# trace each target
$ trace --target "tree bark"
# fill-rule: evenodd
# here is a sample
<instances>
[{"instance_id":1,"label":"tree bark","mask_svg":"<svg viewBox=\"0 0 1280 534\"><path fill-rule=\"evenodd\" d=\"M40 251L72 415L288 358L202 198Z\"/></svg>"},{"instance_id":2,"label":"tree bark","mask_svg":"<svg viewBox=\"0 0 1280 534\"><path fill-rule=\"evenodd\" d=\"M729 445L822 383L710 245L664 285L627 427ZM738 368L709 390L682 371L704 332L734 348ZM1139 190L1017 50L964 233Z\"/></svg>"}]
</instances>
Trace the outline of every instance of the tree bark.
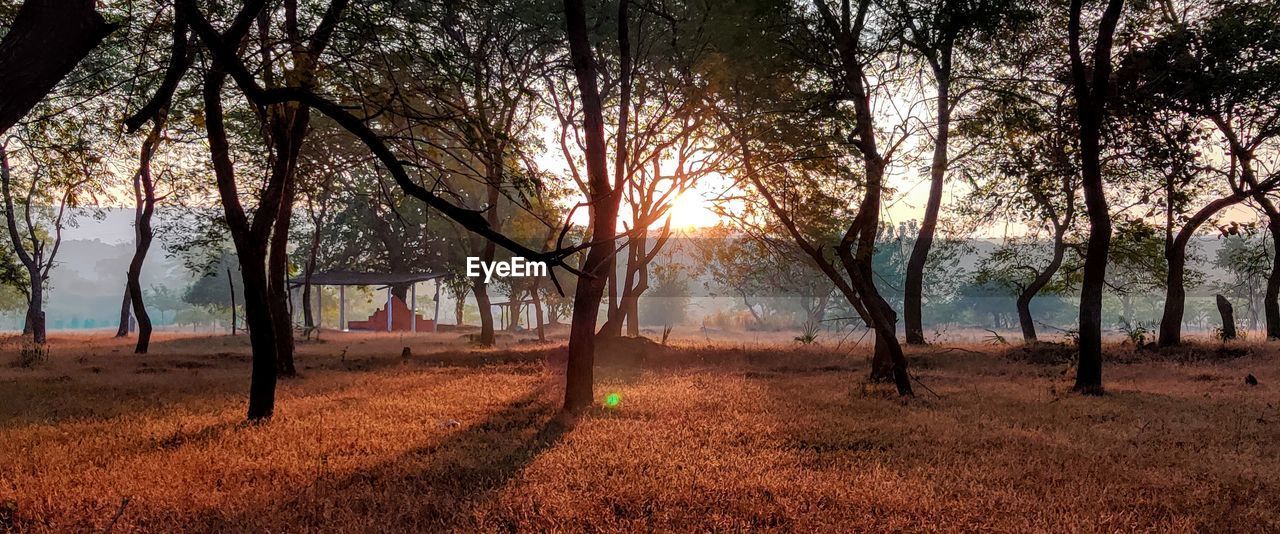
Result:
<instances>
[{"instance_id":1,"label":"tree bark","mask_svg":"<svg viewBox=\"0 0 1280 534\"><path fill-rule=\"evenodd\" d=\"M268 279L267 296L270 308L270 313L276 334L275 338L278 375L284 377L293 377L297 375L294 359L293 325L290 310L290 292L288 288L288 276L289 266L287 250L289 227L291 226L292 210L296 186L292 171L287 171L290 175L284 179L286 190L282 196L280 208L273 227L268 256ZM300 137L292 142L301 143Z\"/></svg>"},{"instance_id":2,"label":"tree bark","mask_svg":"<svg viewBox=\"0 0 1280 534\"><path fill-rule=\"evenodd\" d=\"M948 147L951 117L950 79L951 73L951 47L943 47L941 61L934 70L937 87L936 134L930 171L931 175L930 189L925 212L919 231L906 267L904 291L905 340L910 345L925 345L922 316L923 278L930 250L934 241L948 166Z\"/></svg>"},{"instance_id":3,"label":"tree bark","mask_svg":"<svg viewBox=\"0 0 1280 534\"><path fill-rule=\"evenodd\" d=\"M856 215L835 250L848 277L850 288L861 304L883 350L892 364L892 376L899 395L913 395L907 360L896 337L897 314L880 293L874 282L872 263L879 226L883 180L887 162L877 147L876 130L870 96L867 91L864 61L860 49L862 14L857 15L859 20L850 28L850 3L844 3L844 11L838 18L825 2L818 2L817 6L828 27L833 31L842 70L838 85L849 94L855 111L854 140L862 159L864 179L863 196Z\"/></svg>"},{"instance_id":4,"label":"tree bark","mask_svg":"<svg viewBox=\"0 0 1280 534\"><path fill-rule=\"evenodd\" d=\"M479 346L493 346L496 342L494 320L490 297L487 290L488 283L481 277L476 277L473 281L473 292L476 298L478 310L481 321L481 329L479 337L476 341ZM501 192L496 184L490 183L487 187L487 194L488 208L486 212L486 219L490 227L500 231L500 220L498 216L498 204L500 200ZM489 263L494 261L496 253L496 246L491 240L484 240L481 249L481 261ZM478 237L473 237L473 248L479 246L482 240Z\"/></svg>"},{"instance_id":5,"label":"tree bark","mask_svg":"<svg viewBox=\"0 0 1280 534\"><path fill-rule=\"evenodd\" d=\"M492 346L495 342L495 328L491 300L487 290L487 286L482 277L475 277L473 281L472 291L476 301L481 323L481 330L479 336L475 341L479 346Z\"/></svg>"},{"instance_id":6,"label":"tree bark","mask_svg":"<svg viewBox=\"0 0 1280 534\"><path fill-rule=\"evenodd\" d=\"M1121 14L1124 0L1109 0L1100 24L1098 37L1095 42L1091 79L1081 54L1081 32L1082 0L1072 0L1070 9L1069 44L1073 88L1076 100L1079 128L1082 186L1090 227L1086 250L1081 289L1079 320L1079 357L1074 391L1087 394L1102 394L1102 303L1112 226L1103 183L1101 159L1101 136L1112 67L1111 58L1112 39Z\"/></svg>"},{"instance_id":7,"label":"tree bark","mask_svg":"<svg viewBox=\"0 0 1280 534\"><path fill-rule=\"evenodd\" d=\"M29 270L29 299L26 317L26 322L34 343L42 345L47 341L46 319L43 307L43 281L38 270Z\"/></svg>"},{"instance_id":8,"label":"tree bark","mask_svg":"<svg viewBox=\"0 0 1280 534\"><path fill-rule=\"evenodd\" d=\"M592 51L583 0L565 0L566 30L571 62L577 82L582 107L585 153L591 208L591 243L581 269L585 275L579 277L576 287L569 340L564 409L576 411L590 406L593 400L594 356L597 316L614 254L614 245L611 237L615 234L620 196L609 180L602 104L597 82L597 67ZM629 55L629 43L625 37L627 2L621 2L619 10L619 43L624 55Z\"/></svg>"},{"instance_id":9,"label":"tree bark","mask_svg":"<svg viewBox=\"0 0 1280 534\"><path fill-rule=\"evenodd\" d=\"M535 310L536 330L539 341L546 341L544 321L544 314L540 294L541 279L536 279L534 282L530 291L531 300Z\"/></svg>"},{"instance_id":10,"label":"tree bark","mask_svg":"<svg viewBox=\"0 0 1280 534\"><path fill-rule=\"evenodd\" d=\"M21 119L42 99L86 56L108 35L116 28L116 24L108 24L95 9L96 3L92 0L25 0L0 44L0 95L0 133L4 133Z\"/></svg>"},{"instance_id":11,"label":"tree bark","mask_svg":"<svg viewBox=\"0 0 1280 534\"><path fill-rule=\"evenodd\" d=\"M1201 225L1218 212L1247 198L1246 193L1242 191L1215 200L1198 210L1182 227L1172 241L1166 245L1165 256L1167 265L1166 286L1166 294L1159 332L1158 344L1162 347L1176 346L1181 343L1181 331L1185 308L1185 278L1186 250L1190 240Z\"/></svg>"},{"instance_id":12,"label":"tree bark","mask_svg":"<svg viewBox=\"0 0 1280 534\"><path fill-rule=\"evenodd\" d=\"M1265 324L1268 340L1275 340L1280 339L1280 215L1273 207L1268 214L1268 226L1272 241L1272 267L1267 279L1264 297Z\"/></svg>"},{"instance_id":13,"label":"tree bark","mask_svg":"<svg viewBox=\"0 0 1280 534\"><path fill-rule=\"evenodd\" d=\"M1018 296L1016 306L1020 325L1025 342L1033 342L1038 340L1033 317L1030 310L1030 305L1035 296L1050 282L1060 268L1065 255L1065 234L1068 228L1063 224L1055 230L1053 255L1049 264L1037 276Z\"/></svg>"},{"instance_id":14,"label":"tree bark","mask_svg":"<svg viewBox=\"0 0 1280 534\"><path fill-rule=\"evenodd\" d=\"M43 309L43 297L44 271L52 261L57 249L57 242L47 261L44 257L43 245L35 235L36 229L28 225L32 250L28 251L18 231L16 211L12 196L12 179L6 146L0 142L0 192L3 196L6 227L14 252L27 271L29 280L28 303L22 335L31 335L35 343L44 345L46 338L45 315ZM57 239L61 240L59 230ZM29 211L31 206L24 206Z\"/></svg>"},{"instance_id":15,"label":"tree bark","mask_svg":"<svg viewBox=\"0 0 1280 534\"><path fill-rule=\"evenodd\" d=\"M320 220L317 219L313 221L315 226L305 268L304 279L302 290L302 304L305 328L310 329L316 327L312 306L311 294L312 290L311 280L317 266L317 260L320 244Z\"/></svg>"},{"instance_id":16,"label":"tree bark","mask_svg":"<svg viewBox=\"0 0 1280 534\"><path fill-rule=\"evenodd\" d=\"M278 364L275 326L271 315L266 268L269 231L274 223L280 205L281 183L269 183L263 194L259 207L251 223L245 213L239 197L225 129L221 99L221 91L226 75L215 68L206 74L203 91L206 114L205 127L220 198L240 264L244 300L245 320L248 328L252 350L252 368L247 417L251 421L267 420L273 415Z\"/></svg>"},{"instance_id":17,"label":"tree bark","mask_svg":"<svg viewBox=\"0 0 1280 534\"><path fill-rule=\"evenodd\" d=\"M120 314L119 325L115 337L117 338L126 337L129 333L129 325L131 317L130 311L132 303L129 290L126 272L126 282L123 294L122 304Z\"/></svg>"},{"instance_id":18,"label":"tree bark","mask_svg":"<svg viewBox=\"0 0 1280 534\"><path fill-rule=\"evenodd\" d=\"M1223 341L1236 339L1237 335L1232 304L1220 294L1216 296L1216 306L1220 314L1222 321L1222 330L1221 337Z\"/></svg>"},{"instance_id":19,"label":"tree bark","mask_svg":"<svg viewBox=\"0 0 1280 534\"><path fill-rule=\"evenodd\" d=\"M153 239L154 234L151 224L156 202L156 191L151 169L151 161L160 142L165 122L162 113L154 120L152 129L142 144L139 161L139 170L135 178L135 195L138 205L135 220L135 250L127 271L127 293L138 327L138 338L135 348L135 354L147 354L152 328L152 323L144 302L140 281L141 271Z\"/></svg>"}]
</instances>

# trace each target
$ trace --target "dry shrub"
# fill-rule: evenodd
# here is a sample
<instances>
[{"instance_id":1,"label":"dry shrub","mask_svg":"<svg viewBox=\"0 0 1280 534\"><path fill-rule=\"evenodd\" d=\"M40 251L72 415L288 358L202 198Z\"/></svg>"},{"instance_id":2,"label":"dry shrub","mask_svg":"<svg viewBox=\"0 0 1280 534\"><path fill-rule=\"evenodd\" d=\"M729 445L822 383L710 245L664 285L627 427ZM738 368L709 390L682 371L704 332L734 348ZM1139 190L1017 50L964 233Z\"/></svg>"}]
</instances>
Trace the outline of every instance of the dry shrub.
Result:
<instances>
[{"instance_id":1,"label":"dry shrub","mask_svg":"<svg viewBox=\"0 0 1280 534\"><path fill-rule=\"evenodd\" d=\"M668 348L646 337L633 337L619 336L598 339L596 346L596 364L604 366L643 366L651 360L668 352Z\"/></svg>"},{"instance_id":2,"label":"dry shrub","mask_svg":"<svg viewBox=\"0 0 1280 534\"><path fill-rule=\"evenodd\" d=\"M31 368L44 363L48 360L49 352L47 345L39 344L28 338L24 337L21 342L16 365L23 368Z\"/></svg>"}]
</instances>

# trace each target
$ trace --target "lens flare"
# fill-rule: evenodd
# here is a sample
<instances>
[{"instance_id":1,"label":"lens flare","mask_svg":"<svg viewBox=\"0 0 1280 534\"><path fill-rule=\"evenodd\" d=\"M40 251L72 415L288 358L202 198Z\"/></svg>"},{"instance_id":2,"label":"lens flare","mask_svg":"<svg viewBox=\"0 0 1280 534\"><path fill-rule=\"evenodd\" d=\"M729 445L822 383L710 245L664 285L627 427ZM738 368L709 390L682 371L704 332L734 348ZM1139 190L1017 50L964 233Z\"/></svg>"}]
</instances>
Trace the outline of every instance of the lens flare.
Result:
<instances>
[{"instance_id":1,"label":"lens flare","mask_svg":"<svg viewBox=\"0 0 1280 534\"><path fill-rule=\"evenodd\" d=\"M604 406L607 408L617 408L620 404L621 398L620 394L615 392L607 395L604 402Z\"/></svg>"}]
</instances>

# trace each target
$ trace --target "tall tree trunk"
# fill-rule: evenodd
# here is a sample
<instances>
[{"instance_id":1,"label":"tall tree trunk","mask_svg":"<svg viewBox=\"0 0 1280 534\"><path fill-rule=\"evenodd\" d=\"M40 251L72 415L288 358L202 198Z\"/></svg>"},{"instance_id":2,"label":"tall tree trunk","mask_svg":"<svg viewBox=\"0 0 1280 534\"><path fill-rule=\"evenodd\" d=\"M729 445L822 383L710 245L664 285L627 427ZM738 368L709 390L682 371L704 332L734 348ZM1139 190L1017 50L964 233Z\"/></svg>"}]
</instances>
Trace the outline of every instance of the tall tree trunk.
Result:
<instances>
[{"instance_id":1,"label":"tall tree trunk","mask_svg":"<svg viewBox=\"0 0 1280 534\"><path fill-rule=\"evenodd\" d=\"M624 324L630 336L635 337L639 336L637 307L638 295L646 289L638 279L643 269L647 272L646 264L649 259L645 253L647 238L643 233L632 239L627 248L628 253L621 286L610 302L611 310L606 316L606 322L600 329L598 336L606 338L622 336ZM611 292L615 289L611 280Z\"/></svg>"},{"instance_id":2,"label":"tall tree trunk","mask_svg":"<svg viewBox=\"0 0 1280 534\"><path fill-rule=\"evenodd\" d=\"M1072 0L1070 8L1069 35L1069 48L1072 67L1072 86L1076 99L1079 127L1082 187L1090 226L1081 285L1079 321L1079 355L1076 380L1073 390L1087 394L1100 394L1102 390L1102 301L1112 228L1103 182L1101 159L1101 136L1112 66L1111 59L1112 39L1121 14L1124 0L1110 0L1100 22L1099 35L1095 42L1092 69L1086 68L1081 52L1081 32L1082 0Z\"/></svg>"},{"instance_id":3,"label":"tall tree trunk","mask_svg":"<svg viewBox=\"0 0 1280 534\"><path fill-rule=\"evenodd\" d=\"M268 284L266 273L266 258L247 250L239 251L243 287L245 324L248 329L253 357L247 419L255 421L268 419L273 415L279 363L275 353L277 349L276 334L267 296Z\"/></svg>"},{"instance_id":4,"label":"tall tree trunk","mask_svg":"<svg viewBox=\"0 0 1280 534\"><path fill-rule=\"evenodd\" d=\"M231 335L234 336L237 334L237 321L236 312L237 304L235 294L234 280L229 266L226 271L229 286L230 304L230 317Z\"/></svg>"},{"instance_id":5,"label":"tall tree trunk","mask_svg":"<svg viewBox=\"0 0 1280 534\"><path fill-rule=\"evenodd\" d=\"M116 28L117 24L108 24L96 10L96 3L92 0L25 0L0 43L0 94L0 133L4 133L21 119L42 99L86 56L108 35Z\"/></svg>"},{"instance_id":6,"label":"tall tree trunk","mask_svg":"<svg viewBox=\"0 0 1280 534\"><path fill-rule=\"evenodd\" d=\"M140 280L141 271L154 236L151 224L156 202L155 186L151 171L151 161L160 142L165 122L162 113L154 120L152 129L142 144L139 169L135 179L135 197L138 204L138 208L135 219L135 250L127 271L127 285L132 309L138 325L138 338L135 348L135 354L147 354L152 328L152 322L145 306Z\"/></svg>"},{"instance_id":7,"label":"tall tree trunk","mask_svg":"<svg viewBox=\"0 0 1280 534\"><path fill-rule=\"evenodd\" d=\"M12 249L27 272L29 286L27 311L24 322L23 335L31 335L36 344L42 344L46 341L45 318L43 307L43 285L45 281L42 270L47 262L52 262L52 253L46 261L43 252L43 248L35 236L35 230L29 223L27 229L32 242L32 250L28 251L18 230L16 208L13 200L11 171L5 144L0 142L0 193L3 197L5 221ZM26 210L30 211L32 206L26 205ZM54 254L57 248L55 243Z\"/></svg>"},{"instance_id":8,"label":"tall tree trunk","mask_svg":"<svg viewBox=\"0 0 1280 534\"><path fill-rule=\"evenodd\" d=\"M267 296L271 318L275 332L276 355L278 376L293 377L297 375L294 359L293 327L290 310L290 292L288 288L288 275L289 267L287 250L289 229L295 188L292 177L287 177L285 186L286 190L282 198L280 209L275 221L271 239L269 244Z\"/></svg>"},{"instance_id":9,"label":"tall tree trunk","mask_svg":"<svg viewBox=\"0 0 1280 534\"><path fill-rule=\"evenodd\" d=\"M519 292L513 290L510 301L508 303L510 319L507 325L507 330L510 332L514 332L518 331L522 307L520 303Z\"/></svg>"},{"instance_id":10,"label":"tall tree trunk","mask_svg":"<svg viewBox=\"0 0 1280 534\"><path fill-rule=\"evenodd\" d=\"M473 293L476 297L478 310L481 321L481 329L479 337L476 341L480 346L491 346L495 344L495 327L491 300L487 290L488 285L482 277L476 277L473 281ZM492 228L499 230L498 204L500 200L500 191L495 183L490 183L487 187L488 208L486 214L486 219ZM496 245L491 241L484 239L482 249L481 260L487 264L493 262L496 254ZM473 236L473 248L480 244L481 238Z\"/></svg>"},{"instance_id":11,"label":"tall tree trunk","mask_svg":"<svg viewBox=\"0 0 1280 534\"><path fill-rule=\"evenodd\" d=\"M623 316L627 322L627 335L631 337L640 337L641 319L639 313L639 298L648 288L649 268L650 257L647 250L647 236L642 235L639 239L639 247L637 254L637 260L640 264L636 267L634 284L629 286L629 291L625 294L622 302L623 310Z\"/></svg>"},{"instance_id":12,"label":"tall tree trunk","mask_svg":"<svg viewBox=\"0 0 1280 534\"><path fill-rule=\"evenodd\" d=\"M302 304L305 328L310 329L316 327L313 315L311 296L312 289L311 280L316 268L320 242L320 228L319 221L314 221L316 225L309 250L307 262L305 267L304 280L302 288Z\"/></svg>"},{"instance_id":13,"label":"tall tree trunk","mask_svg":"<svg viewBox=\"0 0 1280 534\"><path fill-rule=\"evenodd\" d=\"M213 68L206 75L203 90L206 118L205 123L210 155L219 191L219 196L240 264L244 301L244 312L252 349L252 369L247 418L252 421L268 420L273 414L278 365L276 335L268 295L267 252L270 231L276 220L283 184L272 181L264 191L258 209L250 222L240 201L224 123L221 93L226 76L224 72Z\"/></svg>"},{"instance_id":14,"label":"tall tree trunk","mask_svg":"<svg viewBox=\"0 0 1280 534\"><path fill-rule=\"evenodd\" d=\"M481 330L479 336L475 341L478 345L485 346L492 346L495 342L495 327L491 301L490 297L487 290L487 286L482 277L473 278L473 284L472 291L476 301L481 323Z\"/></svg>"},{"instance_id":15,"label":"tall tree trunk","mask_svg":"<svg viewBox=\"0 0 1280 534\"><path fill-rule=\"evenodd\" d=\"M1220 314L1222 322L1222 328L1221 339L1225 341L1229 340L1236 339L1237 335L1232 304L1226 298L1219 294L1215 296L1216 306Z\"/></svg>"},{"instance_id":16,"label":"tall tree trunk","mask_svg":"<svg viewBox=\"0 0 1280 534\"><path fill-rule=\"evenodd\" d=\"M872 263L878 234L885 168L888 163L877 147L875 119L867 86L860 24L851 25L850 3L844 3L841 13L836 14L826 2L818 2L814 5L833 35L841 69L836 88L846 92L855 111L853 143L858 149L862 161L864 181L863 196L855 216L835 249L848 280L848 287L841 290L860 303L862 312L874 330L884 352L892 363L892 378L900 395L913 395L907 360L896 337L896 313L880 293L874 282ZM877 372L873 361L873 375Z\"/></svg>"},{"instance_id":17,"label":"tall tree trunk","mask_svg":"<svg viewBox=\"0 0 1280 534\"><path fill-rule=\"evenodd\" d=\"M941 63L933 70L937 86L936 133L930 171L931 178L929 194L923 219L906 267L904 293L905 339L909 345L925 345L922 316L923 278L930 250L934 241L948 166L948 147L951 116L950 80L951 62L951 48L947 47L942 50Z\"/></svg>"},{"instance_id":18,"label":"tall tree trunk","mask_svg":"<svg viewBox=\"0 0 1280 534\"><path fill-rule=\"evenodd\" d=\"M639 314L639 308L638 303L639 295L639 291L633 291L622 300L623 316L626 320L627 331L626 334L631 337L640 337L641 320Z\"/></svg>"},{"instance_id":19,"label":"tall tree trunk","mask_svg":"<svg viewBox=\"0 0 1280 534\"><path fill-rule=\"evenodd\" d=\"M298 157L309 126L310 111L307 106L294 103L285 103L269 108L267 120L276 159L272 161L270 182L279 185L281 191L271 227L268 258L268 279L267 296L271 318L275 333L277 367L280 376L292 377L297 375L294 359L293 325L290 310L288 243L297 189L296 181Z\"/></svg>"},{"instance_id":20,"label":"tall tree trunk","mask_svg":"<svg viewBox=\"0 0 1280 534\"><path fill-rule=\"evenodd\" d=\"M564 408L575 412L590 406L593 399L594 354L597 316L614 254L614 244L609 238L615 234L620 196L609 180L602 103L597 84L597 66L593 56L583 0L564 0L567 37L571 61L577 82L582 107L585 153L591 208L591 241L582 269L586 276L580 277L576 286L569 341ZM621 55L629 64L630 44L627 35L627 2L620 2L618 28ZM629 91L629 75L623 69L623 91Z\"/></svg>"}]
</instances>

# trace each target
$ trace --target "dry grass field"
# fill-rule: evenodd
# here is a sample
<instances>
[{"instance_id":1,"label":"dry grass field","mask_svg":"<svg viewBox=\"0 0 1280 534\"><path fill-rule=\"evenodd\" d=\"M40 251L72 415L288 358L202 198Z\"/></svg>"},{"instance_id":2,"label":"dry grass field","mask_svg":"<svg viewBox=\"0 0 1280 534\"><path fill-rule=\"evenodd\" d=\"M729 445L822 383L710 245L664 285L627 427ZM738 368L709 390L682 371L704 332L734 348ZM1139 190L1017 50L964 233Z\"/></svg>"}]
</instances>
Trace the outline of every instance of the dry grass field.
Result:
<instances>
[{"instance_id":1,"label":"dry grass field","mask_svg":"<svg viewBox=\"0 0 1280 534\"><path fill-rule=\"evenodd\" d=\"M0 531L38 532L309 531L828 531L1280 531L1280 362L1273 347L1243 344L1228 354L1211 345L1171 354L1143 354L1117 346L1106 370L1107 396L1071 396L1065 365L1024 362L1008 356L1009 349L984 345L938 346L911 352L921 386L915 399L899 399L885 386L865 384L866 348L803 347L780 340L734 344L692 336L644 358L608 353L597 372L597 394L618 393L621 403L569 419L557 415L562 346L510 341L497 350L471 350L451 335L390 336L325 333L326 341L300 343L300 378L281 381L276 418L266 425L242 424L249 366L245 338L162 336L148 356L131 355L129 343L96 336L54 336L50 360L32 369L8 367L16 349L6 348L0 370ZM1244 385L1245 374L1257 375L1260 385Z\"/></svg>"}]
</instances>

